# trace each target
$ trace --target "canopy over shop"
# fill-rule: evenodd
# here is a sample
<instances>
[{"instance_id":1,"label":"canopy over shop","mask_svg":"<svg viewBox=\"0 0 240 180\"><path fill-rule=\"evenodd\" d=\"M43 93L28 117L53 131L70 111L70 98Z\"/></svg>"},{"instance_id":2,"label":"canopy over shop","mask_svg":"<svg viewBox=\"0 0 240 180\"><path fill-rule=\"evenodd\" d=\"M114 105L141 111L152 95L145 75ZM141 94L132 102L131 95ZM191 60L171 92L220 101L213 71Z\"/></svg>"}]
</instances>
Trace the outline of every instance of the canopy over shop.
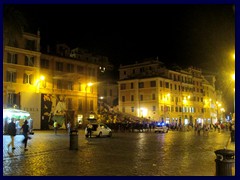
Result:
<instances>
[{"instance_id":1,"label":"canopy over shop","mask_svg":"<svg viewBox=\"0 0 240 180\"><path fill-rule=\"evenodd\" d=\"M13 109L11 108L9 109L3 109L3 131L4 129L3 133L5 134L7 133L7 129L8 123L10 123L12 118L14 118L16 125L17 130L17 134L21 133L20 132L21 127L26 119L28 122L28 124L31 131L32 129L32 125L33 125L31 117L29 112L17 109Z\"/></svg>"}]
</instances>

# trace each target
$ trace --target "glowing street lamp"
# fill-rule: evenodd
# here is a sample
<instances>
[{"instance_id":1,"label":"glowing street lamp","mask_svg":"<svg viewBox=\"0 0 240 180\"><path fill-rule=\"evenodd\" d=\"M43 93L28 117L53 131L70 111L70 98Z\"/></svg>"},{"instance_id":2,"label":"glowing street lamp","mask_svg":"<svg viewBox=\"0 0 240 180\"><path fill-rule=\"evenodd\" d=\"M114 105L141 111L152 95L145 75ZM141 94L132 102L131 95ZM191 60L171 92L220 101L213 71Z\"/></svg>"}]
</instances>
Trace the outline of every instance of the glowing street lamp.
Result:
<instances>
[{"instance_id":1,"label":"glowing street lamp","mask_svg":"<svg viewBox=\"0 0 240 180\"><path fill-rule=\"evenodd\" d=\"M45 76L41 75L39 78L39 79L36 80L36 84L37 92L38 93L41 85L44 80L45 80Z\"/></svg>"}]
</instances>

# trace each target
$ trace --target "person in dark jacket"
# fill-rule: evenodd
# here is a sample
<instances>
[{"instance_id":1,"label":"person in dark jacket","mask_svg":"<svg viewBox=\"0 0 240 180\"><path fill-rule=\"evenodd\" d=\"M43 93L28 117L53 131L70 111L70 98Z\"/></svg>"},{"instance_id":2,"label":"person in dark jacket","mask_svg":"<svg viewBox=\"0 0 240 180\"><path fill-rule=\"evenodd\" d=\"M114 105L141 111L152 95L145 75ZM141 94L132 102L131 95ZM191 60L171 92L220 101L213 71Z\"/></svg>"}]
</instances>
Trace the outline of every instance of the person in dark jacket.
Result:
<instances>
[{"instance_id":1,"label":"person in dark jacket","mask_svg":"<svg viewBox=\"0 0 240 180\"><path fill-rule=\"evenodd\" d=\"M13 151L15 149L14 142L14 138L16 134L16 125L14 121L14 118L11 118L11 121L8 125L8 134L9 134L11 138L11 141L8 145L8 149L10 146L11 144Z\"/></svg>"},{"instance_id":2,"label":"person in dark jacket","mask_svg":"<svg viewBox=\"0 0 240 180\"><path fill-rule=\"evenodd\" d=\"M22 124L22 129L21 127L24 136L24 140L22 142L24 143L25 151L29 150L27 148L27 142L29 138L28 136L29 132L29 127L28 122L29 121L25 120L23 126Z\"/></svg>"}]
</instances>

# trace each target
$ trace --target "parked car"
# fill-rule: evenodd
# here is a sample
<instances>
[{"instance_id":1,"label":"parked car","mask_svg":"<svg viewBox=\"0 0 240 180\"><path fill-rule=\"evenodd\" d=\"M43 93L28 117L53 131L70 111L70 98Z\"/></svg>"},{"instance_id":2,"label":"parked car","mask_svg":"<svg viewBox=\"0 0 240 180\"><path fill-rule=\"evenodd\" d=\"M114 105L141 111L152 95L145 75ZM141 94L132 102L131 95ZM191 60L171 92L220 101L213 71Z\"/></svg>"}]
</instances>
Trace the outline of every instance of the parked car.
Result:
<instances>
[{"instance_id":1,"label":"parked car","mask_svg":"<svg viewBox=\"0 0 240 180\"><path fill-rule=\"evenodd\" d=\"M91 123L92 126L91 131L91 137L99 137L106 136L111 137L112 135L112 131L106 124L102 123ZM89 137L89 135L87 127L85 129L85 136L88 137Z\"/></svg>"},{"instance_id":2,"label":"parked car","mask_svg":"<svg viewBox=\"0 0 240 180\"><path fill-rule=\"evenodd\" d=\"M156 132L163 133L167 133L168 131L168 127L164 124L166 123L157 123L156 127L154 129L155 134Z\"/></svg>"}]
</instances>

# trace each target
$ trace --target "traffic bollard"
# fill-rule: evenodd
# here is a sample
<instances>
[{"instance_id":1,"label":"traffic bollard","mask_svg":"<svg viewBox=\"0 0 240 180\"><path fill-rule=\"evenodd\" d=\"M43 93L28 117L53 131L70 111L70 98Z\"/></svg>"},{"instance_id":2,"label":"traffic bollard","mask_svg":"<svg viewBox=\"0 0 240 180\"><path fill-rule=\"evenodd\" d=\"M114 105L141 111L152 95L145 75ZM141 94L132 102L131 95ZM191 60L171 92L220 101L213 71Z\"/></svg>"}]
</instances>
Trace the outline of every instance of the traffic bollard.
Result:
<instances>
[{"instance_id":1,"label":"traffic bollard","mask_svg":"<svg viewBox=\"0 0 240 180\"><path fill-rule=\"evenodd\" d=\"M73 150L78 150L78 131L76 130L71 130L70 133L70 148L68 149Z\"/></svg>"}]
</instances>

